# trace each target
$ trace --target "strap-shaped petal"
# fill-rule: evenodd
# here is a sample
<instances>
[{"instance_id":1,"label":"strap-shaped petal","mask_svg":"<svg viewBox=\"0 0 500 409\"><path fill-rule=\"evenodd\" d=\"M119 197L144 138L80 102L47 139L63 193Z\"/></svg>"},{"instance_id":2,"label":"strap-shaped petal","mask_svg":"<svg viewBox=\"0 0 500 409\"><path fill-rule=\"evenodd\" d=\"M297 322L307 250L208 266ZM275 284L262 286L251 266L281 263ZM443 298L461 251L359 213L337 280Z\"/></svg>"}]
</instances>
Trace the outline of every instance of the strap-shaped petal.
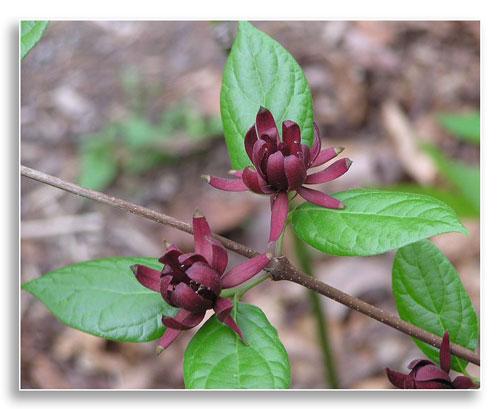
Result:
<instances>
[{"instance_id":1,"label":"strap-shaped petal","mask_svg":"<svg viewBox=\"0 0 500 409\"><path fill-rule=\"evenodd\" d=\"M449 382L450 380L448 374L440 368L434 365L426 365L416 370L415 371L415 381L428 381L432 380L445 381Z\"/></svg>"},{"instance_id":2,"label":"strap-shaped petal","mask_svg":"<svg viewBox=\"0 0 500 409\"><path fill-rule=\"evenodd\" d=\"M241 284L250 279L266 267L269 263L272 258L272 254L269 253L265 254L260 254L248 260L243 263L236 266L225 274L222 278L222 288L229 288L237 286Z\"/></svg>"},{"instance_id":3,"label":"strap-shaped petal","mask_svg":"<svg viewBox=\"0 0 500 409\"><path fill-rule=\"evenodd\" d=\"M201 313L197 314L181 309L175 317L171 317L165 316L162 317L162 323L168 328L179 330L187 330L196 326L201 323L205 315L205 310Z\"/></svg>"},{"instance_id":4,"label":"strap-shaped petal","mask_svg":"<svg viewBox=\"0 0 500 409\"><path fill-rule=\"evenodd\" d=\"M160 292L162 296L163 299L169 304L171 304L171 294L174 288L172 283L173 277L172 275L165 275L167 276L162 276L160 280Z\"/></svg>"},{"instance_id":5,"label":"strap-shaped petal","mask_svg":"<svg viewBox=\"0 0 500 409\"><path fill-rule=\"evenodd\" d=\"M225 324L229 326L232 330L236 332L243 341L243 335L241 330L230 314L232 310L233 305L230 299L224 298L219 298L214 306L214 310L218 319Z\"/></svg>"},{"instance_id":6,"label":"strap-shaped petal","mask_svg":"<svg viewBox=\"0 0 500 409\"><path fill-rule=\"evenodd\" d=\"M218 189L226 191L238 192L247 191L248 187L246 186L241 178L220 178L222 177L204 175L204 177L211 186Z\"/></svg>"},{"instance_id":7,"label":"strap-shaped petal","mask_svg":"<svg viewBox=\"0 0 500 409\"><path fill-rule=\"evenodd\" d=\"M171 303L175 306L179 307L194 313L200 313L212 307L212 301L206 299L197 294L194 290L184 283L178 283L175 287L170 296Z\"/></svg>"},{"instance_id":8,"label":"strap-shaped petal","mask_svg":"<svg viewBox=\"0 0 500 409\"><path fill-rule=\"evenodd\" d=\"M451 366L451 358L450 345L449 334L447 330L444 334L441 345L440 350L440 365L441 369L447 373L449 373Z\"/></svg>"},{"instance_id":9,"label":"strap-shaped petal","mask_svg":"<svg viewBox=\"0 0 500 409\"><path fill-rule=\"evenodd\" d=\"M251 159L256 169L264 179L266 175L266 170L267 160L270 154L275 152L277 150L272 148L272 145L264 140L260 139L254 144L254 146Z\"/></svg>"},{"instance_id":10,"label":"strap-shaped petal","mask_svg":"<svg viewBox=\"0 0 500 409\"><path fill-rule=\"evenodd\" d=\"M167 329L166 331L160 339L159 344L157 348L157 354L159 354L164 350L170 346L177 338L180 334L181 332L180 330L172 329Z\"/></svg>"},{"instance_id":11,"label":"strap-shaped petal","mask_svg":"<svg viewBox=\"0 0 500 409\"><path fill-rule=\"evenodd\" d=\"M341 209L345 207L342 202L322 192L317 191L303 186L297 189L297 193L307 201L322 207L333 209Z\"/></svg>"},{"instance_id":12,"label":"strap-shaped petal","mask_svg":"<svg viewBox=\"0 0 500 409\"><path fill-rule=\"evenodd\" d=\"M153 291L158 292L160 291L160 278L161 272L143 265L132 265L131 268L138 281L145 287Z\"/></svg>"},{"instance_id":13,"label":"strap-shaped petal","mask_svg":"<svg viewBox=\"0 0 500 409\"><path fill-rule=\"evenodd\" d=\"M194 212L192 224L193 226L193 233L195 245L195 252L202 255L208 262L211 257L211 245L206 239L207 237L211 237L211 230L209 225L205 218L198 209Z\"/></svg>"},{"instance_id":14,"label":"strap-shaped petal","mask_svg":"<svg viewBox=\"0 0 500 409\"><path fill-rule=\"evenodd\" d=\"M468 389L475 388L475 384L473 382L469 377L463 376L458 376L453 380L452 384L455 389Z\"/></svg>"},{"instance_id":15,"label":"strap-shaped petal","mask_svg":"<svg viewBox=\"0 0 500 409\"><path fill-rule=\"evenodd\" d=\"M195 262L191 267L186 270L186 274L189 278L197 283L201 284L205 287L209 289L217 295L220 293L221 287L221 281L219 273L217 272L207 264L199 262Z\"/></svg>"},{"instance_id":16,"label":"strap-shaped petal","mask_svg":"<svg viewBox=\"0 0 500 409\"><path fill-rule=\"evenodd\" d=\"M305 183L308 184L318 184L328 182L334 180L342 175L347 172L352 163L352 161L348 158L344 158L334 162L326 168L316 173L307 176Z\"/></svg>"},{"instance_id":17,"label":"strap-shaped petal","mask_svg":"<svg viewBox=\"0 0 500 409\"><path fill-rule=\"evenodd\" d=\"M310 163L307 164L309 165L316 159L319 154L321 150L321 141L320 136L319 129L316 123L314 121L314 139L312 147L310 153L311 154L310 159Z\"/></svg>"},{"instance_id":18,"label":"strap-shaped petal","mask_svg":"<svg viewBox=\"0 0 500 409\"><path fill-rule=\"evenodd\" d=\"M248 167L244 169L242 178L244 182L252 192L260 194L269 194L273 192L270 186L267 185L267 183L261 176L258 172L251 168Z\"/></svg>"},{"instance_id":19,"label":"strap-shaped petal","mask_svg":"<svg viewBox=\"0 0 500 409\"><path fill-rule=\"evenodd\" d=\"M321 151L316 158L312 162L311 166L309 167L316 167L322 165L332 159L339 155L344 149L345 148L337 148L331 147L333 148L328 148Z\"/></svg>"},{"instance_id":20,"label":"strap-shaped petal","mask_svg":"<svg viewBox=\"0 0 500 409\"><path fill-rule=\"evenodd\" d=\"M211 246L211 254L208 260L209 265L217 271L221 275L223 274L227 266L228 262L228 255L227 251L223 245L217 240L211 237L207 237L206 240Z\"/></svg>"},{"instance_id":21,"label":"strap-shaped petal","mask_svg":"<svg viewBox=\"0 0 500 409\"><path fill-rule=\"evenodd\" d=\"M279 192L276 197L271 199L271 227L270 231L269 242L273 242L277 241L283 231L285 227L286 222L288 213L288 196L286 192Z\"/></svg>"},{"instance_id":22,"label":"strap-shaped petal","mask_svg":"<svg viewBox=\"0 0 500 409\"><path fill-rule=\"evenodd\" d=\"M289 120L283 121L282 127L283 141L287 148L288 148L289 154L297 155L300 150L301 142L301 133L299 125L293 121Z\"/></svg>"},{"instance_id":23,"label":"strap-shaped petal","mask_svg":"<svg viewBox=\"0 0 500 409\"><path fill-rule=\"evenodd\" d=\"M284 165L285 173L288 183L288 191L297 190L303 183L306 177L306 169L303 160L294 155L290 155L285 158Z\"/></svg>"},{"instance_id":24,"label":"strap-shaped petal","mask_svg":"<svg viewBox=\"0 0 500 409\"><path fill-rule=\"evenodd\" d=\"M252 160L253 147L257 140L257 134L256 129L254 125L252 125L247 132L245 136L244 145L245 143L245 149L250 160Z\"/></svg>"},{"instance_id":25,"label":"strap-shaped petal","mask_svg":"<svg viewBox=\"0 0 500 409\"><path fill-rule=\"evenodd\" d=\"M258 136L262 139L264 135L266 135L271 138L272 142L273 140L276 148L279 141L279 133L273 116L271 112L264 107L260 107L256 117L256 127Z\"/></svg>"},{"instance_id":26,"label":"strap-shaped petal","mask_svg":"<svg viewBox=\"0 0 500 409\"><path fill-rule=\"evenodd\" d=\"M386 372L389 380L396 388L403 389L413 389L410 387L413 382L412 378L409 375L386 368Z\"/></svg>"},{"instance_id":27,"label":"strap-shaped petal","mask_svg":"<svg viewBox=\"0 0 500 409\"><path fill-rule=\"evenodd\" d=\"M285 176L284 161L285 159L281 151L277 151L268 157L267 164L267 179L269 184L278 190L287 190L288 184L286 174Z\"/></svg>"},{"instance_id":28,"label":"strap-shaped petal","mask_svg":"<svg viewBox=\"0 0 500 409\"><path fill-rule=\"evenodd\" d=\"M208 262L201 254L195 253L186 253L180 256L179 257L179 263L186 268L188 268L192 265L197 262L200 262L208 264Z\"/></svg>"},{"instance_id":29,"label":"strap-shaped petal","mask_svg":"<svg viewBox=\"0 0 500 409\"><path fill-rule=\"evenodd\" d=\"M453 388L451 382L445 381L434 380L431 380L427 381L415 381L415 389L451 389Z\"/></svg>"}]
</instances>

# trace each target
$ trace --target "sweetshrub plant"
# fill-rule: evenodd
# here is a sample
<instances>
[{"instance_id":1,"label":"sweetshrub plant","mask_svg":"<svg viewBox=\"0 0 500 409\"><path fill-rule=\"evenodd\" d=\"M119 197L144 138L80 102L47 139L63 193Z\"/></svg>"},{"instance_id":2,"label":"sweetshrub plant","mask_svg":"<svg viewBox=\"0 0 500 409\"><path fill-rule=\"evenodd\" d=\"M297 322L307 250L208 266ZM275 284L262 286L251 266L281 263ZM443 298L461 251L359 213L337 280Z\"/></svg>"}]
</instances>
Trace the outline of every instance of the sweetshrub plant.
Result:
<instances>
[{"instance_id":1,"label":"sweetshrub plant","mask_svg":"<svg viewBox=\"0 0 500 409\"><path fill-rule=\"evenodd\" d=\"M89 261L63 267L23 284L23 288L43 302L52 313L66 325L94 335L121 342L146 342L159 339L159 352L167 348L183 331L199 326L210 309L215 314L203 324L192 338L184 354L184 381L187 388L232 388L277 389L291 387L291 369L287 353L276 330L258 307L240 302L245 292L269 278L275 278L282 259L282 242L288 222L298 239L325 253L336 256L370 256L396 250L393 271L393 292L400 317L415 328L445 340L433 346L428 339L409 332L428 359L412 362L408 376L388 369L390 380L395 386L405 388L468 388L474 386L466 371L467 360L452 355L449 342L472 351L478 347L478 317L453 265L428 239L433 236L449 232L467 233L453 209L436 198L416 193L369 189L355 189L328 195L307 186L334 180L348 171L352 161L346 158L338 159L321 170L308 170L327 163L341 153L341 148L321 149L319 127L314 123L311 92L303 71L289 52L274 40L247 22L242 22L225 68L221 94L221 111L226 143L233 167L230 178L204 176L212 187L242 194L264 194L270 196L271 212L267 254L249 254L250 261L228 268L228 254L221 241L211 233L208 223L198 211L193 217L194 253L183 253L174 245L169 245L160 259L120 257ZM451 381L450 369L466 374ZM297 194L308 202L295 205Z\"/></svg>"}]
</instances>

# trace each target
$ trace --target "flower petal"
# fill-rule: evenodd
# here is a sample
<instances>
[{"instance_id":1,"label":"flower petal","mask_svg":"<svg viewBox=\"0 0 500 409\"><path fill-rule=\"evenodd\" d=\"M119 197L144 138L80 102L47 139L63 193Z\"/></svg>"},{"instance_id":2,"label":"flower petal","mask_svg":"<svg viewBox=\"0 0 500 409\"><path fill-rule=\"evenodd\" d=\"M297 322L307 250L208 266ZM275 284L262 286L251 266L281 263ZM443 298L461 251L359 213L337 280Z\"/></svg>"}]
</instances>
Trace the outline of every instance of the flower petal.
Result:
<instances>
[{"instance_id":1,"label":"flower petal","mask_svg":"<svg viewBox=\"0 0 500 409\"><path fill-rule=\"evenodd\" d=\"M413 381L410 376L396 371L394 371L388 368L386 368L386 373L389 380L396 388L403 389L415 389L411 387L413 382Z\"/></svg>"},{"instance_id":2,"label":"flower petal","mask_svg":"<svg viewBox=\"0 0 500 409\"><path fill-rule=\"evenodd\" d=\"M202 321L205 315L205 311L199 314L195 314L191 312L181 309L175 317L171 317L165 316L162 317L162 323L168 328L179 330L187 330L196 326Z\"/></svg>"},{"instance_id":3,"label":"flower petal","mask_svg":"<svg viewBox=\"0 0 500 409\"><path fill-rule=\"evenodd\" d=\"M269 136L276 145L276 147L279 142L279 136L278 129L275 122L274 118L271 112L264 107L260 107L256 117L256 127L258 136L262 139L264 135Z\"/></svg>"},{"instance_id":4,"label":"flower petal","mask_svg":"<svg viewBox=\"0 0 500 409\"><path fill-rule=\"evenodd\" d=\"M447 330L444 334L441 345L440 350L440 366L443 371L447 373L449 373L451 366L451 360L450 345L449 334Z\"/></svg>"},{"instance_id":5,"label":"flower petal","mask_svg":"<svg viewBox=\"0 0 500 409\"><path fill-rule=\"evenodd\" d=\"M211 257L211 245L206 239L207 237L211 237L211 230L209 225L205 218L198 209L196 210L193 216L192 227L193 225L193 233L195 245L195 252L202 255L208 262Z\"/></svg>"},{"instance_id":6,"label":"flower petal","mask_svg":"<svg viewBox=\"0 0 500 409\"><path fill-rule=\"evenodd\" d=\"M254 276L267 266L272 258L272 254L268 253L266 254L260 254L248 260L243 263L236 266L226 273L222 278L222 288L229 288L237 286L248 280Z\"/></svg>"},{"instance_id":7,"label":"flower petal","mask_svg":"<svg viewBox=\"0 0 500 409\"><path fill-rule=\"evenodd\" d=\"M199 262L195 262L191 267L186 270L186 275L192 280L206 287L216 294L219 295L221 288L221 281L219 273L206 264Z\"/></svg>"},{"instance_id":8,"label":"flower petal","mask_svg":"<svg viewBox=\"0 0 500 409\"><path fill-rule=\"evenodd\" d=\"M137 265L130 266L133 272L140 284L149 289L156 292L160 292L160 278L161 272L143 265Z\"/></svg>"},{"instance_id":9,"label":"flower petal","mask_svg":"<svg viewBox=\"0 0 500 409\"><path fill-rule=\"evenodd\" d=\"M352 163L351 159L344 158L336 161L326 168L314 174L308 175L304 183L309 184L316 184L323 183L334 180L342 175L347 172Z\"/></svg>"},{"instance_id":10,"label":"flower petal","mask_svg":"<svg viewBox=\"0 0 500 409\"><path fill-rule=\"evenodd\" d=\"M446 381L450 381L448 374L438 367L434 365L426 365L422 367L415 370L415 381L428 381L433 380Z\"/></svg>"},{"instance_id":11,"label":"flower petal","mask_svg":"<svg viewBox=\"0 0 500 409\"><path fill-rule=\"evenodd\" d=\"M296 190L301 186L304 181L306 177L306 169L303 160L299 159L298 156L290 155L285 157L284 166L285 172L288 182L288 190Z\"/></svg>"},{"instance_id":12,"label":"flower petal","mask_svg":"<svg viewBox=\"0 0 500 409\"><path fill-rule=\"evenodd\" d=\"M427 365L433 365L435 364L431 361L426 359L415 359L410 362L407 367L410 369L417 369L420 367Z\"/></svg>"},{"instance_id":13,"label":"flower petal","mask_svg":"<svg viewBox=\"0 0 500 409\"><path fill-rule=\"evenodd\" d=\"M227 298L218 298L215 304L214 309L215 312L219 320L220 319L223 323L225 318L231 313L233 306L231 299Z\"/></svg>"},{"instance_id":14,"label":"flower petal","mask_svg":"<svg viewBox=\"0 0 500 409\"><path fill-rule=\"evenodd\" d=\"M179 265L178 258L182 253L182 251L174 245L171 245L167 247L166 251L159 259L160 263L167 264L171 266L177 266Z\"/></svg>"},{"instance_id":15,"label":"flower petal","mask_svg":"<svg viewBox=\"0 0 500 409\"><path fill-rule=\"evenodd\" d=\"M164 350L170 346L180 334L181 332L180 330L172 329L167 329L167 330L160 339L159 344L157 348L157 354L161 353Z\"/></svg>"},{"instance_id":16,"label":"flower petal","mask_svg":"<svg viewBox=\"0 0 500 409\"><path fill-rule=\"evenodd\" d=\"M254 125L252 125L246 133L244 142L246 151L249 158L252 159L253 147L256 142L258 138L257 137L256 129Z\"/></svg>"},{"instance_id":17,"label":"flower petal","mask_svg":"<svg viewBox=\"0 0 500 409\"><path fill-rule=\"evenodd\" d=\"M345 207L342 202L322 192L301 186L303 187L297 188L297 193L307 201L322 207L333 209L342 209Z\"/></svg>"},{"instance_id":18,"label":"flower petal","mask_svg":"<svg viewBox=\"0 0 500 409\"><path fill-rule=\"evenodd\" d=\"M229 326L232 330L236 332L243 341L244 338L241 330L239 327L231 316L230 314L232 310L233 306L232 301L226 298L219 298L214 306L214 310L218 319L225 324Z\"/></svg>"},{"instance_id":19,"label":"flower petal","mask_svg":"<svg viewBox=\"0 0 500 409\"><path fill-rule=\"evenodd\" d=\"M206 240L207 240L211 246L211 255L208 260L208 264L213 268L221 275L223 274L227 266L228 262L228 254L224 246L217 240L209 236Z\"/></svg>"},{"instance_id":20,"label":"flower petal","mask_svg":"<svg viewBox=\"0 0 500 409\"><path fill-rule=\"evenodd\" d=\"M215 176L203 175L203 178L213 187L222 190L227 191L238 192L247 191L248 189L246 185L243 182L241 178L231 178L233 179L226 178L222 178Z\"/></svg>"},{"instance_id":21,"label":"flower petal","mask_svg":"<svg viewBox=\"0 0 500 409\"><path fill-rule=\"evenodd\" d=\"M266 182L257 171L249 167L244 169L242 178L244 182L252 192L260 194L269 194L274 191L268 186Z\"/></svg>"},{"instance_id":22,"label":"flower petal","mask_svg":"<svg viewBox=\"0 0 500 409\"><path fill-rule=\"evenodd\" d=\"M171 293L173 290L173 285L172 283L173 277L172 275L169 275L161 277L160 282L160 292L164 300L169 304L171 304L171 298L170 300Z\"/></svg>"},{"instance_id":23,"label":"flower petal","mask_svg":"<svg viewBox=\"0 0 500 409\"><path fill-rule=\"evenodd\" d=\"M256 169L263 178L266 176L265 171L266 173L267 160L270 154L275 152L276 149L272 148L271 144L263 140L259 139L254 145L251 160L254 165Z\"/></svg>"},{"instance_id":24,"label":"flower petal","mask_svg":"<svg viewBox=\"0 0 500 409\"><path fill-rule=\"evenodd\" d=\"M319 154L321 150L321 141L320 136L319 129L316 123L314 121L314 139L312 147L310 152L311 154L310 159L312 163L315 159L316 159Z\"/></svg>"},{"instance_id":25,"label":"flower petal","mask_svg":"<svg viewBox=\"0 0 500 409\"><path fill-rule=\"evenodd\" d=\"M272 198L271 211L271 226L270 233L269 242L276 242L284 230L287 218L288 212L288 196L286 192L279 192L275 198Z\"/></svg>"},{"instance_id":26,"label":"flower petal","mask_svg":"<svg viewBox=\"0 0 500 409\"><path fill-rule=\"evenodd\" d=\"M287 179L285 174L284 165L284 157L281 151L277 151L270 155L267 162L267 179L269 184L278 190L286 190L288 185Z\"/></svg>"},{"instance_id":27,"label":"flower petal","mask_svg":"<svg viewBox=\"0 0 500 409\"><path fill-rule=\"evenodd\" d=\"M458 376L453 380L452 384L455 389L468 389L475 388L476 386L472 380L468 377L464 376Z\"/></svg>"},{"instance_id":28,"label":"flower petal","mask_svg":"<svg viewBox=\"0 0 500 409\"><path fill-rule=\"evenodd\" d=\"M179 307L194 313L200 313L212 307L212 301L206 299L197 294L194 290L184 283L178 283L175 287L170 296L171 303L175 306Z\"/></svg>"},{"instance_id":29,"label":"flower petal","mask_svg":"<svg viewBox=\"0 0 500 409\"><path fill-rule=\"evenodd\" d=\"M283 121L282 128L283 142L287 147L290 154L296 155L300 151L301 139L301 133L299 125L293 121L289 120Z\"/></svg>"},{"instance_id":30,"label":"flower petal","mask_svg":"<svg viewBox=\"0 0 500 409\"><path fill-rule=\"evenodd\" d=\"M321 151L316 158L312 162L311 166L309 167L316 167L321 165L325 163L339 155L344 149L345 148L335 148L331 147L333 148L328 148Z\"/></svg>"},{"instance_id":31,"label":"flower petal","mask_svg":"<svg viewBox=\"0 0 500 409\"><path fill-rule=\"evenodd\" d=\"M186 253L180 256L179 257L179 263L186 268L188 268L192 265L197 262L200 262L208 264L208 262L201 254L195 253Z\"/></svg>"}]
</instances>

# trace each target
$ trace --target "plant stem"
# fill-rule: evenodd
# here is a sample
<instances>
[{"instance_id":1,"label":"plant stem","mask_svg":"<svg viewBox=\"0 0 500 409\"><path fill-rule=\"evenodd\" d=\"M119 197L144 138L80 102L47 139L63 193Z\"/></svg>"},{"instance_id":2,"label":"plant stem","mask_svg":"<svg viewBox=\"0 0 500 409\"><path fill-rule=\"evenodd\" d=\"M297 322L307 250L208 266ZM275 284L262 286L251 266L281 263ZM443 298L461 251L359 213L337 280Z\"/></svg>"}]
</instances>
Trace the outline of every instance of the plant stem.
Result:
<instances>
[{"instance_id":1,"label":"plant stem","mask_svg":"<svg viewBox=\"0 0 500 409\"><path fill-rule=\"evenodd\" d=\"M292 265L286 257L274 258L267 270L271 275L273 280L288 280L312 290L376 320L401 332L416 338L439 349L442 339L438 336L405 321L394 315L346 293L302 272ZM167 225L187 233L193 234L192 226L165 214L93 190L84 188L37 170L20 165L21 175L83 197L113 206L156 222ZM214 235L227 249L249 258L260 253L255 250L219 235ZM479 354L459 345L451 343L451 354L480 366L480 358Z\"/></svg>"},{"instance_id":2,"label":"plant stem","mask_svg":"<svg viewBox=\"0 0 500 409\"><path fill-rule=\"evenodd\" d=\"M319 296L316 292L309 290L308 293L312 309L316 322L318 340L323 356L323 361L326 379L330 388L335 389L339 388L339 382L336 370L335 358L332 349L332 342L327 327L327 320ZM306 245L293 233L295 253L300 267L303 271L310 276L314 277L311 255Z\"/></svg>"}]
</instances>

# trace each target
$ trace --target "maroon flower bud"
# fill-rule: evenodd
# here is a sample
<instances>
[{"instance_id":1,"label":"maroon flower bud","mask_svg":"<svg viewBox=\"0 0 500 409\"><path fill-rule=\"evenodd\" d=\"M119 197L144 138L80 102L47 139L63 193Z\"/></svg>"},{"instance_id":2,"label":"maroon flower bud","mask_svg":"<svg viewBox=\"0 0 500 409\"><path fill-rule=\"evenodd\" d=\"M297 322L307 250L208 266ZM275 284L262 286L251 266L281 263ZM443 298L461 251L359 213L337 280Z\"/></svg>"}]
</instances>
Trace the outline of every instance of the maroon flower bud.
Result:
<instances>
[{"instance_id":1,"label":"maroon flower bud","mask_svg":"<svg viewBox=\"0 0 500 409\"><path fill-rule=\"evenodd\" d=\"M408 375L386 368L386 372L389 380L394 386L400 389L469 389L477 387L471 379L465 376L458 376L452 381L449 375L451 364L451 358L449 336L448 332L445 332L441 345L440 352L440 367L436 366L433 362L425 359L420 359L412 361L407 367L412 370Z\"/></svg>"},{"instance_id":2,"label":"maroon flower bud","mask_svg":"<svg viewBox=\"0 0 500 409\"><path fill-rule=\"evenodd\" d=\"M334 209L339 209L344 207L340 201L324 193L304 186L318 184L333 180L346 173L352 162L349 158L339 159L326 168L316 173L308 174L309 169L325 164L342 152L344 148L329 148L322 151L318 127L314 123L314 142L311 148L301 142L301 134L300 127L295 122L287 120L282 123L282 141L274 119L270 111L261 107L256 117L256 122L248 131L245 138L245 149L254 166L248 167L241 171L232 172L234 178L228 179L211 176L204 176L210 185L221 190L232 191L245 191L250 190L259 194L271 195L271 228L269 241L276 241L284 229L288 212L288 192L295 191L306 200L317 205Z\"/></svg>"},{"instance_id":3,"label":"maroon flower bud","mask_svg":"<svg viewBox=\"0 0 500 409\"><path fill-rule=\"evenodd\" d=\"M177 338L181 331L196 327L203 319L207 310L213 309L219 320L227 325L243 338L240 328L230 315L233 305L230 299L220 297L221 289L237 286L250 279L267 266L272 257L270 253L258 255L226 272L228 257L227 251L220 242L213 238L207 220L197 211L193 217L193 224L195 247L195 253L183 253L175 245L168 245L165 254L158 260L165 265L161 272L143 265L133 265L132 269L137 279L143 286L160 293L165 301L171 306L178 307L179 311L175 317L169 317L163 316L162 322L168 329L159 341L159 352L168 347Z\"/></svg>"}]
</instances>

